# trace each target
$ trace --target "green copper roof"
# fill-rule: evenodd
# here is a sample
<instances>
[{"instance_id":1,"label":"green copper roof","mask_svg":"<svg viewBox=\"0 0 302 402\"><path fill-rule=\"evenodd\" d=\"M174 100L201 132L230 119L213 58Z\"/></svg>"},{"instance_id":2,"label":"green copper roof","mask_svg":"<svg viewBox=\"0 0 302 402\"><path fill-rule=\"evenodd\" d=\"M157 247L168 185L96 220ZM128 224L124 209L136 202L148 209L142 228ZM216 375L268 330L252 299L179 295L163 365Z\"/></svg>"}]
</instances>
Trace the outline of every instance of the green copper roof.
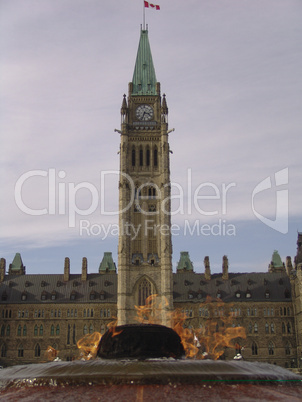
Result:
<instances>
[{"instance_id":1,"label":"green copper roof","mask_svg":"<svg viewBox=\"0 0 302 402\"><path fill-rule=\"evenodd\" d=\"M177 270L193 271L193 265L190 259L189 254L188 252L181 252L180 255L180 259L177 266Z\"/></svg>"},{"instance_id":2,"label":"green copper roof","mask_svg":"<svg viewBox=\"0 0 302 402\"><path fill-rule=\"evenodd\" d=\"M21 257L20 253L16 253L12 263L10 267L11 270L14 271L19 271L23 266L22 258Z\"/></svg>"},{"instance_id":3,"label":"green copper roof","mask_svg":"<svg viewBox=\"0 0 302 402\"><path fill-rule=\"evenodd\" d=\"M148 36L148 30L141 30L140 40L137 55L134 71L133 77L132 81L133 85L132 95L156 95L156 76L152 58L152 56Z\"/></svg>"},{"instance_id":4,"label":"green copper roof","mask_svg":"<svg viewBox=\"0 0 302 402\"><path fill-rule=\"evenodd\" d=\"M99 267L99 273L106 272L116 272L116 267L112 257L112 253L110 252L104 252L104 255Z\"/></svg>"},{"instance_id":5,"label":"green copper roof","mask_svg":"<svg viewBox=\"0 0 302 402\"><path fill-rule=\"evenodd\" d=\"M275 250L272 256L272 261L274 265L274 267L283 267L283 264L280 256L277 250Z\"/></svg>"}]
</instances>

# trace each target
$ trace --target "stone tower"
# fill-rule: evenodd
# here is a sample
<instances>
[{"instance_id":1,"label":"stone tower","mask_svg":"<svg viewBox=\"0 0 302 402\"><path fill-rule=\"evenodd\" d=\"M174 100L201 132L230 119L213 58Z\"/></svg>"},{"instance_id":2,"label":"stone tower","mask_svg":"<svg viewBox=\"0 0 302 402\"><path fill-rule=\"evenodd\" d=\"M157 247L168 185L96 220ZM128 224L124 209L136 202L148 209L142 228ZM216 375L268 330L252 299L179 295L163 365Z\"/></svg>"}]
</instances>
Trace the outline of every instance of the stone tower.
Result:
<instances>
[{"instance_id":1,"label":"stone tower","mask_svg":"<svg viewBox=\"0 0 302 402\"><path fill-rule=\"evenodd\" d=\"M135 318L136 314L135 306L144 305L147 297L153 294L157 294L157 299L162 305L159 323L170 326L169 313L173 307L171 224L170 209L170 173L168 132L168 111L165 95L161 96L160 85L156 78L148 36L148 30L141 30L137 55L132 82L129 83L128 96L124 95L121 111L121 130L116 130L121 133L120 154L119 209L118 283L118 324L122 325L136 322Z\"/></svg>"}]
</instances>

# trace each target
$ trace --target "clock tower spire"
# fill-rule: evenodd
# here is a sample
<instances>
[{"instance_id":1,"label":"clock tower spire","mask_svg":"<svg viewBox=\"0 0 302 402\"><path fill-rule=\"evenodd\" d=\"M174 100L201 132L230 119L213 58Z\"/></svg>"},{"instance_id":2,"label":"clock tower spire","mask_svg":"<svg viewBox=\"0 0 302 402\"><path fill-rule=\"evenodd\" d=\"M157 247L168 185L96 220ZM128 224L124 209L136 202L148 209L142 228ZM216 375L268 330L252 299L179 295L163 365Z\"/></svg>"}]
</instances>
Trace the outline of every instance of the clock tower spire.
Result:
<instances>
[{"instance_id":1,"label":"clock tower spire","mask_svg":"<svg viewBox=\"0 0 302 402\"><path fill-rule=\"evenodd\" d=\"M118 325L134 323L136 314L135 306L144 305L148 296L156 294L162 308L160 312L154 312L159 316L158 323L170 326L170 313L173 308L172 277L172 255L171 232L170 199L170 173L168 131L168 109L165 94L161 98L160 85L156 78L148 36L148 30L141 30L140 38L132 82L129 83L127 100L125 95L122 103L121 114L120 174L119 185L119 235L118 258Z\"/></svg>"}]
</instances>

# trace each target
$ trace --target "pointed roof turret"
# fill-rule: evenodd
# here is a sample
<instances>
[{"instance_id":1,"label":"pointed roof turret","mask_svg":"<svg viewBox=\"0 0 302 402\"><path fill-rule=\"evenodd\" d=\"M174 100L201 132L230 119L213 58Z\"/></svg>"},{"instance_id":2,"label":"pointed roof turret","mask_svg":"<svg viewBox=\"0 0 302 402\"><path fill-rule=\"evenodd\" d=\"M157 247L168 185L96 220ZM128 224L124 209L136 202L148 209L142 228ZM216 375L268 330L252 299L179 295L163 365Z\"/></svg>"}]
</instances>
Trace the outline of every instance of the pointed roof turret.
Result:
<instances>
[{"instance_id":1,"label":"pointed roof turret","mask_svg":"<svg viewBox=\"0 0 302 402\"><path fill-rule=\"evenodd\" d=\"M116 272L116 266L113 260L111 252L104 252L104 255L99 267L99 273L109 273Z\"/></svg>"},{"instance_id":2,"label":"pointed roof turret","mask_svg":"<svg viewBox=\"0 0 302 402\"><path fill-rule=\"evenodd\" d=\"M190 259L189 254L190 253L186 252L182 251L184 252L180 252L180 259L177 266L177 272L189 272L187 271L193 272L193 265Z\"/></svg>"},{"instance_id":3,"label":"pointed roof turret","mask_svg":"<svg viewBox=\"0 0 302 402\"><path fill-rule=\"evenodd\" d=\"M141 30L140 40L137 54L133 77L132 81L133 85L132 90L132 95L157 95L156 86L156 76L149 42L147 30Z\"/></svg>"},{"instance_id":4,"label":"pointed roof turret","mask_svg":"<svg viewBox=\"0 0 302 402\"><path fill-rule=\"evenodd\" d=\"M25 266L24 266L22 261L21 254L20 253L16 253L12 263L9 266L9 274L12 275L16 274L20 275L25 274Z\"/></svg>"}]
</instances>

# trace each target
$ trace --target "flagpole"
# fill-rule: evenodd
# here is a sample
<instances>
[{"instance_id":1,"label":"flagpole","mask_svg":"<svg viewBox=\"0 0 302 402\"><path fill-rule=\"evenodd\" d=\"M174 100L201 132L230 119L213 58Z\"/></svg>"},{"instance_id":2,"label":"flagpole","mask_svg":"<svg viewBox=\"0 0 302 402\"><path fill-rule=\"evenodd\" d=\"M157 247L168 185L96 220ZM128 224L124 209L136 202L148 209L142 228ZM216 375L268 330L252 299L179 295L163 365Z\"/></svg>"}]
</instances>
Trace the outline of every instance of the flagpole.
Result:
<instances>
[{"instance_id":1,"label":"flagpole","mask_svg":"<svg viewBox=\"0 0 302 402\"><path fill-rule=\"evenodd\" d=\"M145 30L145 5L143 0L143 30Z\"/></svg>"}]
</instances>

